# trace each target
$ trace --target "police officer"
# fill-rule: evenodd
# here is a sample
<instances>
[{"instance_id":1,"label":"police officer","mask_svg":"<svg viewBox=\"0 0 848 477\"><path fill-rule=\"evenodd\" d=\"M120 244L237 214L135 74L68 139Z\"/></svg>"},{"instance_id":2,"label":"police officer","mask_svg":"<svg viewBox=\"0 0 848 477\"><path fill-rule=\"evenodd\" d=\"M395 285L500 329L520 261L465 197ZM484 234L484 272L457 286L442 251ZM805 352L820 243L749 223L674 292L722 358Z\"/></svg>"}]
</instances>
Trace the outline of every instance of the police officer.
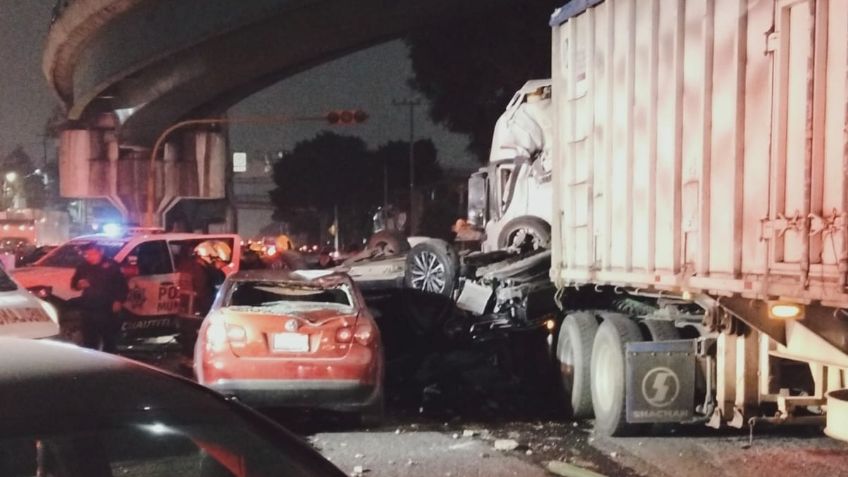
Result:
<instances>
[{"instance_id":1,"label":"police officer","mask_svg":"<svg viewBox=\"0 0 848 477\"><path fill-rule=\"evenodd\" d=\"M75 302L81 308L82 320L83 346L96 350L102 340L103 351L114 353L121 328L119 313L128 294L128 284L117 263L103 255L103 250L95 244L88 244L82 251L84 262L77 267L71 281L71 287L75 290L82 290L82 295Z\"/></svg>"},{"instance_id":2,"label":"police officer","mask_svg":"<svg viewBox=\"0 0 848 477\"><path fill-rule=\"evenodd\" d=\"M216 277L215 273L217 270L204 258L204 254L200 251L195 251L191 257L183 262L179 268L180 272L187 274L191 282L191 289L194 293L194 302L193 313L201 318L205 317L211 307L215 297Z\"/></svg>"}]
</instances>

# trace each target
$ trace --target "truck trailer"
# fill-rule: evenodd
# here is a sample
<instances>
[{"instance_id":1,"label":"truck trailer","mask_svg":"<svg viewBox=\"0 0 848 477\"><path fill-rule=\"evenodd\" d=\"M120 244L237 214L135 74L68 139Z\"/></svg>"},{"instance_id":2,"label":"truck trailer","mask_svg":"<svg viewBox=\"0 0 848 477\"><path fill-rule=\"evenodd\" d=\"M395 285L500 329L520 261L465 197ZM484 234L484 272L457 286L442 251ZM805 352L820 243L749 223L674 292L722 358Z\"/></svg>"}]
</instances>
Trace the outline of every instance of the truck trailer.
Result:
<instances>
[{"instance_id":1,"label":"truck trailer","mask_svg":"<svg viewBox=\"0 0 848 477\"><path fill-rule=\"evenodd\" d=\"M495 126L490 163L469 178L467 227L460 234L477 241L480 250L468 253L468 246L425 237L399 238L384 231L371 238L374 244L342 266L366 289L404 287L451 297L470 317L470 335L486 339L493 333L551 331L549 340L569 409L576 418L594 418L596 431L609 435L635 434L653 423L704 423L713 427L752 427L759 423L826 425L827 434L848 441L848 95L848 2L832 0L572 0L552 14L552 74L549 80L531 80L518 91Z\"/></svg>"},{"instance_id":2,"label":"truck trailer","mask_svg":"<svg viewBox=\"0 0 848 477\"><path fill-rule=\"evenodd\" d=\"M758 423L821 423L830 436L848 441L848 247L848 1L825 0L572 0L552 14L553 202L550 276L559 301L577 292L593 294L592 308L565 305L555 350L574 415L595 418L595 430L608 435L634 434L653 422L702 422L710 426L752 427Z\"/></svg>"}]
</instances>

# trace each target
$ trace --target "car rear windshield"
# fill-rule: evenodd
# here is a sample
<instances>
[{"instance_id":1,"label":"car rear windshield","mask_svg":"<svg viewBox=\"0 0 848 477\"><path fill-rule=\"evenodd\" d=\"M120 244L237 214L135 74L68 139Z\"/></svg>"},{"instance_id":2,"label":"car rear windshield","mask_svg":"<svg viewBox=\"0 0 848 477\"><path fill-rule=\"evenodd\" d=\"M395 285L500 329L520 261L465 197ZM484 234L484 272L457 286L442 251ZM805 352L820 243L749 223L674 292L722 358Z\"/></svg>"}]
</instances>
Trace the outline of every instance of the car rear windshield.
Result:
<instances>
[{"instance_id":1,"label":"car rear windshield","mask_svg":"<svg viewBox=\"0 0 848 477\"><path fill-rule=\"evenodd\" d=\"M353 302L349 288L344 284L332 287L324 287L292 283L269 281L238 281L232 286L226 306L265 307L270 307L290 305L336 307L353 307Z\"/></svg>"},{"instance_id":2,"label":"car rear windshield","mask_svg":"<svg viewBox=\"0 0 848 477\"><path fill-rule=\"evenodd\" d=\"M86 246L92 244L97 245L103 249L105 258L113 259L124 246L126 242L118 241L75 240L61 246L43 258L37 265L44 266L66 268L74 268L83 262L82 253L82 249Z\"/></svg>"},{"instance_id":3,"label":"car rear windshield","mask_svg":"<svg viewBox=\"0 0 848 477\"><path fill-rule=\"evenodd\" d=\"M330 470L312 470L323 465L315 454L284 433L262 428L231 413L219 412L193 416L191 410L180 410L179 415L154 413L78 417L59 415L47 422L15 423L5 422L0 434L0 475L7 477L57 476L70 477L170 477L174 476L197 477L261 477L323 475L338 475Z\"/></svg>"}]
</instances>

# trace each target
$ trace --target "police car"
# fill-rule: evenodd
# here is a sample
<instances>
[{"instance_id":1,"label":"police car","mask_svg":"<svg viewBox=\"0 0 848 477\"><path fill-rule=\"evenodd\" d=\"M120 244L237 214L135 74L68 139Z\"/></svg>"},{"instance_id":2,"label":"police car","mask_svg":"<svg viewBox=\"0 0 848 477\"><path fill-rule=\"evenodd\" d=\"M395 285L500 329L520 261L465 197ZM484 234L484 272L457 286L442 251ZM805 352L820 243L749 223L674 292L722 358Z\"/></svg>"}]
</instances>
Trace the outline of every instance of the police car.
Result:
<instances>
[{"instance_id":1,"label":"police car","mask_svg":"<svg viewBox=\"0 0 848 477\"><path fill-rule=\"evenodd\" d=\"M6 336L24 338L48 338L58 336L59 332L58 314L53 306L39 299L15 282L4 270L0 267L0 336Z\"/></svg>"},{"instance_id":2,"label":"police car","mask_svg":"<svg viewBox=\"0 0 848 477\"><path fill-rule=\"evenodd\" d=\"M192 291L185 285L191 283L180 270L181 265L192 258L195 253L206 253L218 260L222 271L227 275L237 272L240 256L240 237L233 234L202 234L170 233L148 230L131 230L124 233L88 235L72 239L49 253L30 267L13 270L10 274L26 289L57 307L64 326L73 326L73 299L81 296L81 291L71 289L71 278L76 268L82 261L81 249L94 244L104 250L104 256L118 263L129 283L129 295L124 307L122 330L125 337L146 337L173 334L179 331L180 317L192 317Z\"/></svg>"}]
</instances>

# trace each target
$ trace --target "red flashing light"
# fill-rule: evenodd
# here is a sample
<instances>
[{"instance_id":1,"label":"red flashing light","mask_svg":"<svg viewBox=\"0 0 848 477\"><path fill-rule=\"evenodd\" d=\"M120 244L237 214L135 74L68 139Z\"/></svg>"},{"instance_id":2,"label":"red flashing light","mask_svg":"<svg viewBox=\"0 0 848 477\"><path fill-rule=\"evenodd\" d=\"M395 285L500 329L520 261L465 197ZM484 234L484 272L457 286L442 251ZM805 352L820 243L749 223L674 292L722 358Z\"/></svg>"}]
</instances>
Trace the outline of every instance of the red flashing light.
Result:
<instances>
[{"instance_id":1,"label":"red flashing light","mask_svg":"<svg viewBox=\"0 0 848 477\"><path fill-rule=\"evenodd\" d=\"M361 110L339 110L329 112L326 116L326 118L329 123L334 125L339 124L352 124L365 122L368 118L368 114Z\"/></svg>"}]
</instances>

